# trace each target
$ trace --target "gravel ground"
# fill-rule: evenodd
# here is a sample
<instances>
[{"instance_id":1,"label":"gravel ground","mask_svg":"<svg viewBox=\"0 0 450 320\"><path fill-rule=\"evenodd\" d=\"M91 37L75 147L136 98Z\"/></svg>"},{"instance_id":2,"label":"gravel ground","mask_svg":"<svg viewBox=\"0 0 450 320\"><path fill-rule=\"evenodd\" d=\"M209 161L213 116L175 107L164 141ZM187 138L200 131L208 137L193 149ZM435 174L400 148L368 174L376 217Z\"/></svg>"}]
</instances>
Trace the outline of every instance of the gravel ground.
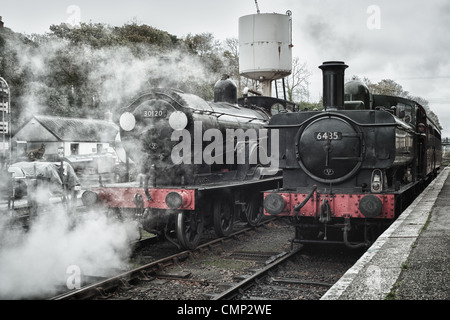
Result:
<instances>
[{"instance_id":1,"label":"gravel ground","mask_svg":"<svg viewBox=\"0 0 450 320\"><path fill-rule=\"evenodd\" d=\"M142 300L187 300L210 299L214 294L225 290L232 284L237 282L257 269L262 267L269 257L280 253L290 251L291 245L290 241L294 234L294 228L285 220L277 220L226 243L214 249L195 254L192 258L166 269L163 274L156 276L154 280L148 281L142 281L129 290L120 289L115 297ZM341 247L336 249L328 246L324 249L311 247L303 251L277 271L275 275L256 287L241 299L252 297L260 299L319 299L326 291L328 287L320 285L306 285L282 284L272 280L278 278L293 278L332 284L337 281L358 258L363 252L349 251ZM253 257L246 257L246 253L251 254L260 253L260 260ZM187 277L173 279L165 278L175 274ZM152 255L150 247L143 251L147 256Z\"/></svg>"}]
</instances>

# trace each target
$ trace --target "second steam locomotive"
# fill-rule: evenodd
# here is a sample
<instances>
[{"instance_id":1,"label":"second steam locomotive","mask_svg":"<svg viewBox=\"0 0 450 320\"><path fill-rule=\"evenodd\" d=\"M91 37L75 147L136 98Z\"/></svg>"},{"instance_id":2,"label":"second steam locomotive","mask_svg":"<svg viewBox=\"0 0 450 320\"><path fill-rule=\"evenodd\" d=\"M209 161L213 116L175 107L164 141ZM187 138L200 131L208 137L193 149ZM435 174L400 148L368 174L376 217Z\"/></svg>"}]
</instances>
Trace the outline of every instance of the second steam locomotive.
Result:
<instances>
[{"instance_id":1,"label":"second steam locomotive","mask_svg":"<svg viewBox=\"0 0 450 320\"><path fill-rule=\"evenodd\" d=\"M413 100L383 95L372 95L361 81L352 81L344 85L344 71L348 66L341 62L331 61L322 64L324 93L323 100L324 110L293 113L281 113L271 118L268 128L279 131L279 140L271 143L279 143L279 162L283 172L283 188L266 192L264 196L264 207L266 215L290 217L295 225L295 241L304 243L313 242L344 243L351 248L367 246L394 220L409 203L437 173L441 163L441 138L439 129L427 115L424 108Z\"/></svg>"}]
</instances>

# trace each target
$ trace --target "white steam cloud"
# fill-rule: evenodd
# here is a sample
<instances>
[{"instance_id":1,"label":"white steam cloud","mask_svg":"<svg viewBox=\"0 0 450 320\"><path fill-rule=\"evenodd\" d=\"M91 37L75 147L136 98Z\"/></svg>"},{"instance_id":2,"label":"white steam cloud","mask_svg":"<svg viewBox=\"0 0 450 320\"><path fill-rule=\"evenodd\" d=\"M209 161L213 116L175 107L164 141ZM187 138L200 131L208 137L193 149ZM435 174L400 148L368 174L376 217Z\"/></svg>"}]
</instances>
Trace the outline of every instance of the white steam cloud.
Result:
<instances>
[{"instance_id":1,"label":"white steam cloud","mask_svg":"<svg viewBox=\"0 0 450 320\"><path fill-rule=\"evenodd\" d=\"M98 48L82 44L75 46L62 40L51 37L36 38L35 46L12 35L5 34L5 54L0 60L9 65L15 65L10 75L24 81L19 98L14 102L21 106L22 114L18 117L18 110L13 110L15 118L20 121L12 126L18 128L34 114L54 115L60 110L68 110L71 117L90 116L98 119L106 111L114 112L123 107L138 93L156 87L175 88L199 95L211 95L216 76L207 70L200 57L188 53L182 48L161 52L148 46L130 48L125 46L114 46ZM17 228L11 228L9 221L0 218L0 299L28 299L51 295L68 284L72 265L80 269L82 275L104 275L105 269L124 268L131 253L130 243L139 236L136 222L108 221L102 212L92 212L77 220L67 214L62 207L55 206L49 211L38 210L38 215L27 232ZM58 75L73 75L74 85L60 85ZM8 186L4 186L1 199L5 199ZM79 101L75 105L71 100Z\"/></svg>"},{"instance_id":2,"label":"white steam cloud","mask_svg":"<svg viewBox=\"0 0 450 320\"><path fill-rule=\"evenodd\" d=\"M0 299L17 299L44 298L56 293L71 284L77 284L80 280L74 281L70 279L73 275L71 267L76 267L81 273L81 280L84 275L109 276L112 269L125 269L131 252L131 243L139 237L137 223L132 221L122 222L115 220L107 219L104 213L91 212L76 220L68 215L62 208L46 212L41 212L27 232L17 229L7 228L6 224L0 227L1 232L0 257Z\"/></svg>"},{"instance_id":3,"label":"white steam cloud","mask_svg":"<svg viewBox=\"0 0 450 320\"><path fill-rule=\"evenodd\" d=\"M201 57L189 53L183 48L168 50L154 49L151 45L137 44L133 47L121 45L95 48L87 44L72 45L58 38L35 38L37 45L30 45L17 38L11 36L5 38L7 45L7 57L17 57L16 61L10 60L15 65L14 74L18 75L25 85L17 103L22 106L22 122L34 114L59 112L52 110L70 110L75 118L80 115L98 118L105 112L124 107L133 97L142 92L155 87L173 88L200 95L211 95L213 86L218 76L209 71ZM59 83L70 79L73 83ZM75 106L72 100L78 101Z\"/></svg>"}]
</instances>

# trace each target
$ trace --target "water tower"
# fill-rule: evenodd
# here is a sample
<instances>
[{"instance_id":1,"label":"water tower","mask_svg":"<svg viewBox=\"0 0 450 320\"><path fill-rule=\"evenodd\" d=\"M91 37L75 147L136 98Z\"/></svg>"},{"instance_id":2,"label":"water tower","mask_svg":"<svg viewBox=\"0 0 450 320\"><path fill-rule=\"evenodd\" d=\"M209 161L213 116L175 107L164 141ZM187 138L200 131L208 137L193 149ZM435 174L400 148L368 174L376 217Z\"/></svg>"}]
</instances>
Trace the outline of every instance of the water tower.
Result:
<instances>
[{"instance_id":1,"label":"water tower","mask_svg":"<svg viewBox=\"0 0 450 320\"><path fill-rule=\"evenodd\" d=\"M283 78L291 74L292 68L292 25L291 12L289 11L285 14L279 14L275 13L246 15L239 18L239 65L240 75L261 82L262 86L263 95L267 96L271 96L271 81Z\"/></svg>"}]
</instances>

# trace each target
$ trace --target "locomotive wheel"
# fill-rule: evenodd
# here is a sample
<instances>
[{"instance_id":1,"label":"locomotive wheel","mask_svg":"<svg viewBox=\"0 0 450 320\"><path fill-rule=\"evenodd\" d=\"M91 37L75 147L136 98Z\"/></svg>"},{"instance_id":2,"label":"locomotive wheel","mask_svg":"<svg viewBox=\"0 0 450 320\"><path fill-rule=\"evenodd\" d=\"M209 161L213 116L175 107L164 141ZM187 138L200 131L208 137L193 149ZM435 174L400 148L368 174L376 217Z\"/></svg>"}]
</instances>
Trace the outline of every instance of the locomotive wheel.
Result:
<instances>
[{"instance_id":1,"label":"locomotive wheel","mask_svg":"<svg viewBox=\"0 0 450 320\"><path fill-rule=\"evenodd\" d=\"M194 211L182 211L177 214L176 221L176 230L177 238L181 246L187 249L192 250L196 248L199 242L202 235L204 223L202 216L198 213Z\"/></svg>"},{"instance_id":2,"label":"locomotive wheel","mask_svg":"<svg viewBox=\"0 0 450 320\"><path fill-rule=\"evenodd\" d=\"M260 223L263 216L262 200L261 195L254 195L250 197L249 198L245 207L245 215L246 221L249 226L254 227L258 225Z\"/></svg>"},{"instance_id":3,"label":"locomotive wheel","mask_svg":"<svg viewBox=\"0 0 450 320\"><path fill-rule=\"evenodd\" d=\"M227 196L225 196L220 199L216 199L213 206L213 219L214 229L217 235L220 237L228 236L232 231L234 219L234 215L232 203L231 198Z\"/></svg>"}]
</instances>

